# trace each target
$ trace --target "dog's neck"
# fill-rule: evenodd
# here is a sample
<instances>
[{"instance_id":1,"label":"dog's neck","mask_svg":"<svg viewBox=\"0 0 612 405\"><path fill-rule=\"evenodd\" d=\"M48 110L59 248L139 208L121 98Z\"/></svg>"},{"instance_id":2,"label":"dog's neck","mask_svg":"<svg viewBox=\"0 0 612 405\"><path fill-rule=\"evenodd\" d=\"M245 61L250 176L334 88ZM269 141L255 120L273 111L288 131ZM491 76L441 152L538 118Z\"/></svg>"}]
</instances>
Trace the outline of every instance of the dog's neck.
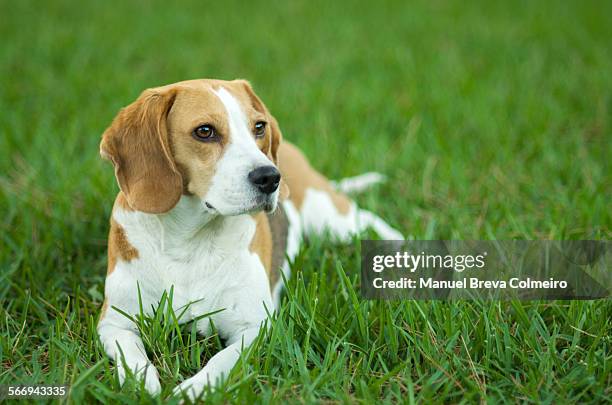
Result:
<instances>
[{"instance_id":1,"label":"dog's neck","mask_svg":"<svg viewBox=\"0 0 612 405\"><path fill-rule=\"evenodd\" d=\"M148 214L135 211L127 212L123 211L115 212L115 219L126 229L128 236L137 235L139 239L145 239L146 243L155 245L160 253L181 260L187 259L197 251L205 250L217 254L221 254L225 251L235 251L240 248L248 248L251 239L255 229L255 224L250 215L224 216L212 212L206 208L198 197L184 195L173 209L163 214Z\"/></svg>"},{"instance_id":2,"label":"dog's neck","mask_svg":"<svg viewBox=\"0 0 612 405\"><path fill-rule=\"evenodd\" d=\"M213 229L222 225L225 218L207 209L198 197L183 195L175 207L168 212L160 215L156 215L157 219L164 228L164 232L187 242L202 233Z\"/></svg>"}]
</instances>

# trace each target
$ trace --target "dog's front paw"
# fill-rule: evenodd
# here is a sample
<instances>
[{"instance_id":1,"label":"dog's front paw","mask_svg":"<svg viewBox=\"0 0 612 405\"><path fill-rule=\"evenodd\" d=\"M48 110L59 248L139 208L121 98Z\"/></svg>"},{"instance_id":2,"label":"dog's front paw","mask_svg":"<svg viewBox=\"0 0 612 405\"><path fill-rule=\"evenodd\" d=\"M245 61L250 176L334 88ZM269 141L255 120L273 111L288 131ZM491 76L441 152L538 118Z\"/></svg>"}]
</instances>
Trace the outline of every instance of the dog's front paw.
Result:
<instances>
[{"instance_id":1,"label":"dog's front paw","mask_svg":"<svg viewBox=\"0 0 612 405\"><path fill-rule=\"evenodd\" d=\"M144 387L147 392L153 396L158 395L161 391L161 384L160 384L158 371L156 369L152 364L147 364L146 366L139 368L132 372L135 378L139 381L144 380ZM119 377L119 381L122 386L125 381L126 375L125 368L123 364L119 364L117 367Z\"/></svg>"},{"instance_id":2,"label":"dog's front paw","mask_svg":"<svg viewBox=\"0 0 612 405\"><path fill-rule=\"evenodd\" d=\"M179 396L186 395L191 402L195 402L196 399L200 397L205 388L207 384L205 380L200 377L196 375L184 381L176 387L174 388L173 393L174 396Z\"/></svg>"}]
</instances>

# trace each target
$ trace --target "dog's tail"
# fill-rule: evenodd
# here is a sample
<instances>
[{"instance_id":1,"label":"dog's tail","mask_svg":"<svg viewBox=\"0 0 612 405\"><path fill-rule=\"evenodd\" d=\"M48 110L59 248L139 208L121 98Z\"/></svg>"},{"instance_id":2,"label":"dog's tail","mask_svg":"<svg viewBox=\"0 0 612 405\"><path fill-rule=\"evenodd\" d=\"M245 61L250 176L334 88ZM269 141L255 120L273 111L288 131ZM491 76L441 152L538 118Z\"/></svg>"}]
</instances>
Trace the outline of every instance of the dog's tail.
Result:
<instances>
[{"instance_id":1,"label":"dog's tail","mask_svg":"<svg viewBox=\"0 0 612 405\"><path fill-rule=\"evenodd\" d=\"M339 191L348 194L354 194L362 192L377 184L385 182L387 177L382 174L375 172L368 172L366 173L352 177L344 178L337 181L331 181L332 186Z\"/></svg>"}]
</instances>

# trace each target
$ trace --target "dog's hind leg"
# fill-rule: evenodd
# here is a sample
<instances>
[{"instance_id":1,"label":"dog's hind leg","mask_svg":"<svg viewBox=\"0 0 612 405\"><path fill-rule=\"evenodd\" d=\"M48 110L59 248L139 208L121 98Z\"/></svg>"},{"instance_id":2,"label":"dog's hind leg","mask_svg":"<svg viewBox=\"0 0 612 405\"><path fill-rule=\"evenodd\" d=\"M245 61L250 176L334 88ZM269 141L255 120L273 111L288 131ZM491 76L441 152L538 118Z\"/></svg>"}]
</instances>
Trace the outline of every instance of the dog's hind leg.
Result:
<instances>
[{"instance_id":1,"label":"dog's hind leg","mask_svg":"<svg viewBox=\"0 0 612 405\"><path fill-rule=\"evenodd\" d=\"M360 209L354 201L335 189L333 184L310 166L309 162L297 148L288 142L283 142L279 149L279 163L282 176L289 188L289 201L299 214L304 234L321 234L327 232L337 240L346 241L350 239L352 235L357 234L371 227L382 239L397 240L403 239L402 234L390 226L382 219L376 215L366 210ZM335 183L337 188L349 191L361 191L371 185L381 181L382 175L371 173Z\"/></svg>"}]
</instances>

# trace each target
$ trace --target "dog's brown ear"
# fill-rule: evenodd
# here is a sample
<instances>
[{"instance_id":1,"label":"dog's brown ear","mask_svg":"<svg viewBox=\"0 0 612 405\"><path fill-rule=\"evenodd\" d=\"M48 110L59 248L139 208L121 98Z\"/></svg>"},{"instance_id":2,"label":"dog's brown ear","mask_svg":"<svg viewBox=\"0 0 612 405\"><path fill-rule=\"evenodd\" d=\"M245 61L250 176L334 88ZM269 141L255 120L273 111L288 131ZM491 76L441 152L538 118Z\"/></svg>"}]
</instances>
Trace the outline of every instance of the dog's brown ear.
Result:
<instances>
[{"instance_id":1,"label":"dog's brown ear","mask_svg":"<svg viewBox=\"0 0 612 405\"><path fill-rule=\"evenodd\" d=\"M278 160L278 150L280 146L282 139L282 134L279 126L277 120L273 116L269 114L270 119L271 133L271 144L270 151L272 158L273 162L279 167ZM289 198L289 188L287 184L283 178L284 174L281 172L281 177L279 196L281 200L285 200Z\"/></svg>"},{"instance_id":2,"label":"dog's brown ear","mask_svg":"<svg viewBox=\"0 0 612 405\"><path fill-rule=\"evenodd\" d=\"M118 184L131 208L148 213L165 213L176 205L182 193L182 178L175 164L169 145L167 122L167 116L176 96L176 89L161 88L145 90L137 100L120 111L102 137L100 148L101 156L113 163Z\"/></svg>"},{"instance_id":3,"label":"dog's brown ear","mask_svg":"<svg viewBox=\"0 0 612 405\"><path fill-rule=\"evenodd\" d=\"M255 109L265 114L269 123L271 132L270 145L267 154L268 156L275 164L278 168L278 149L282 140L282 134L277 121L262 101L255 93L249 82L245 80L236 80L244 89L248 95ZM286 183L281 176L280 191L279 197L283 200L289 198L289 189Z\"/></svg>"},{"instance_id":4,"label":"dog's brown ear","mask_svg":"<svg viewBox=\"0 0 612 405\"><path fill-rule=\"evenodd\" d=\"M271 130L271 143L270 152L273 162L278 165L278 149L282 140L282 133L278 124L277 120L270 114L269 115L270 124Z\"/></svg>"}]
</instances>

